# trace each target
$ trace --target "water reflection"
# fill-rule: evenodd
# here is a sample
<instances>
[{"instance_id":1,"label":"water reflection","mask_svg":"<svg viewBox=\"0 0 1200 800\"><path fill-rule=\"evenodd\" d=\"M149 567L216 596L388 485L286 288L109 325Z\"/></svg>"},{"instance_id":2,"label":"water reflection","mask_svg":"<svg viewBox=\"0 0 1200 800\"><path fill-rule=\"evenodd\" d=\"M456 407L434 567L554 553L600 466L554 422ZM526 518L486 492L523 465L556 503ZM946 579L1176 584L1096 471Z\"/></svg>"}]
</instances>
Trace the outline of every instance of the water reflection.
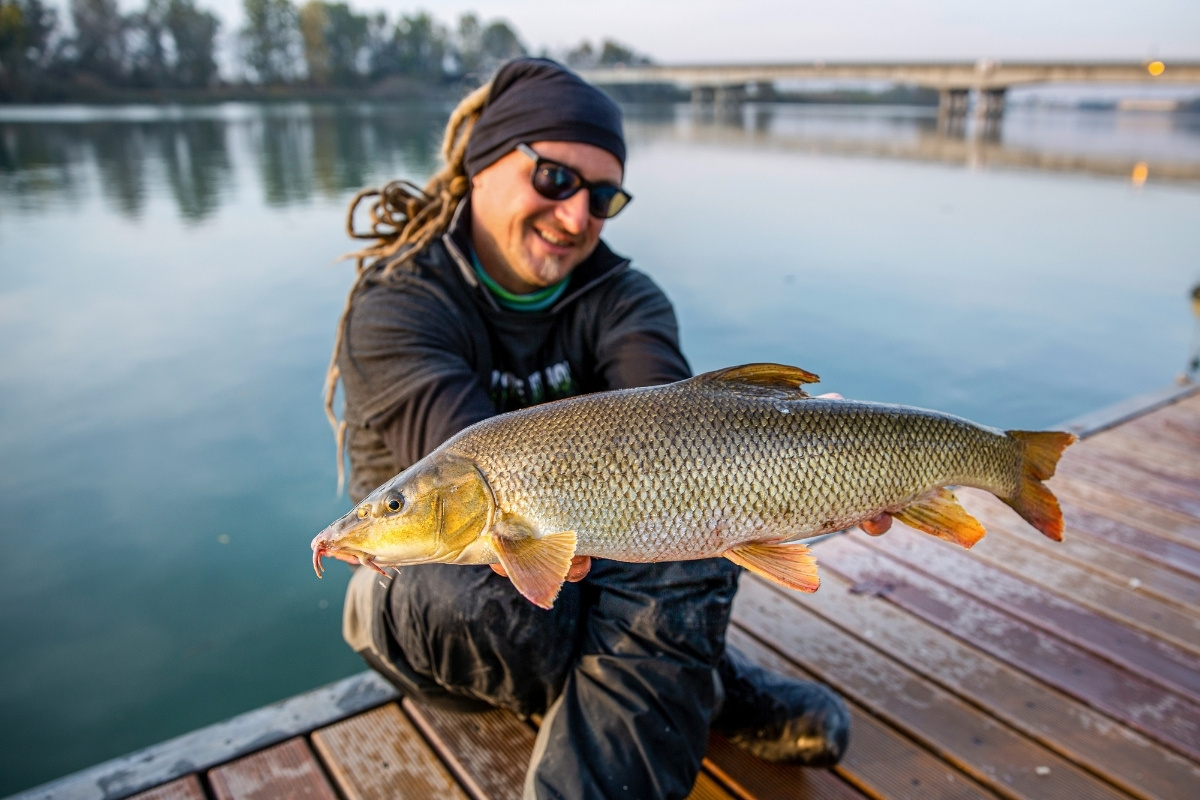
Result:
<instances>
[{"instance_id":1,"label":"water reflection","mask_svg":"<svg viewBox=\"0 0 1200 800\"><path fill-rule=\"evenodd\" d=\"M267 205L284 206L306 202L315 196L332 197L399 175L424 175L434 170L447 107L441 104L358 104L318 105L297 103L259 106L236 104L196 109L88 109L66 119L44 120L31 110L0 109L0 204L29 208L67 201L87 187L86 175L96 175L100 193L123 217L138 218L159 170L181 217L194 222L210 217L235 188L230 136L247 136L257 184ZM1002 121L957 120L950 126L931 109L892 107L840 107L750 103L740 106L645 105L628 108L629 138L747 146L829 155L907 160L984 169L1015 169L1084 173L1136 182L1200 181L1200 115L1010 110Z\"/></svg>"},{"instance_id":2,"label":"water reflection","mask_svg":"<svg viewBox=\"0 0 1200 800\"><path fill-rule=\"evenodd\" d=\"M1123 114L1092 112L1011 110L1004 119L943 118L932 109L891 107L813 106L751 103L739 108L707 105L679 106L671 119L634 116L635 133L652 140L665 138L698 143L751 146L824 155L882 158L947 164L975 169L994 168L1083 173L1128 180L1200 182L1200 114Z\"/></svg>"},{"instance_id":3,"label":"water reflection","mask_svg":"<svg viewBox=\"0 0 1200 800\"><path fill-rule=\"evenodd\" d=\"M283 206L307 202L314 196L337 197L402 169L417 175L433 171L446 111L441 105L310 105L250 106L233 105L162 115L130 114L128 109L92 110L81 118L48 121L8 111L0 120L0 209L9 204L26 210L69 201L90 185L88 177L95 174L97 191L121 216L136 219L143 213L149 191L165 184L182 219L197 221L211 217L236 186L230 136L247 136L258 185L268 206Z\"/></svg>"}]
</instances>

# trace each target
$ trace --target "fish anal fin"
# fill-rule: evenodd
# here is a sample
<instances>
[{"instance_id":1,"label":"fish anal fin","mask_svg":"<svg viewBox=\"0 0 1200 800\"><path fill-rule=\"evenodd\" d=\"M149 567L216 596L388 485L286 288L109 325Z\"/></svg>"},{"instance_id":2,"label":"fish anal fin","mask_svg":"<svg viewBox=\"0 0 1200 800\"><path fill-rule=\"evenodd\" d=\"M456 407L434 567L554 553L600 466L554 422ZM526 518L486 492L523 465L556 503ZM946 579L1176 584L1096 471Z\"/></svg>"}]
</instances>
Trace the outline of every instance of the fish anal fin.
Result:
<instances>
[{"instance_id":1,"label":"fish anal fin","mask_svg":"<svg viewBox=\"0 0 1200 800\"><path fill-rule=\"evenodd\" d=\"M815 384L820 380L817 375L796 367L772 363L753 363L719 370L697 376L697 380L728 382L791 390L805 394L799 387L803 384Z\"/></svg>"},{"instance_id":2,"label":"fish anal fin","mask_svg":"<svg viewBox=\"0 0 1200 800\"><path fill-rule=\"evenodd\" d=\"M493 527L492 543L503 567L512 583L524 597L543 609L551 609L568 574L576 546L576 535L572 530L534 537L528 527L520 524L505 523Z\"/></svg>"},{"instance_id":3,"label":"fish anal fin","mask_svg":"<svg viewBox=\"0 0 1200 800\"><path fill-rule=\"evenodd\" d=\"M811 593L816 591L819 586L819 580L816 560L807 546L800 544L775 544L751 543L737 546L723 553L724 557L758 575L789 588Z\"/></svg>"},{"instance_id":4,"label":"fish anal fin","mask_svg":"<svg viewBox=\"0 0 1200 800\"><path fill-rule=\"evenodd\" d=\"M1061 453L1077 439L1073 434L1055 431L1035 432L1011 430L1006 433L1023 444L1023 454L1021 468L1021 478L1015 495L1002 499L1028 522L1049 538L1056 541L1062 541L1063 523L1061 509L1055 496L1042 482L1054 475Z\"/></svg>"},{"instance_id":5,"label":"fish anal fin","mask_svg":"<svg viewBox=\"0 0 1200 800\"><path fill-rule=\"evenodd\" d=\"M943 487L896 512L892 512L893 517L909 526L966 548L972 547L986 534L985 528L961 506L952 491Z\"/></svg>"}]
</instances>

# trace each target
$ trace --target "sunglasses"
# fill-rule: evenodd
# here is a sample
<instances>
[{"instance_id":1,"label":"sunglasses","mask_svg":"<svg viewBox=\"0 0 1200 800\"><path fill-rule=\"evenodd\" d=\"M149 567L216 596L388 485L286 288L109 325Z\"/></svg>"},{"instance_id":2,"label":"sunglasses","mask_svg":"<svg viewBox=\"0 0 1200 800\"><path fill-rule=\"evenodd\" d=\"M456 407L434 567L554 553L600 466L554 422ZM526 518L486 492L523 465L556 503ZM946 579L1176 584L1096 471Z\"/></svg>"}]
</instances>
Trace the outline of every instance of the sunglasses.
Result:
<instances>
[{"instance_id":1,"label":"sunglasses","mask_svg":"<svg viewBox=\"0 0 1200 800\"><path fill-rule=\"evenodd\" d=\"M541 157L529 145L521 143L515 149L536 162L530 181L533 187L541 196L554 201L566 200L582 189L588 190L589 196L588 208L591 215L601 219L609 219L615 216L634 198L620 187L609 183L593 183L586 180L576 171L570 167Z\"/></svg>"}]
</instances>

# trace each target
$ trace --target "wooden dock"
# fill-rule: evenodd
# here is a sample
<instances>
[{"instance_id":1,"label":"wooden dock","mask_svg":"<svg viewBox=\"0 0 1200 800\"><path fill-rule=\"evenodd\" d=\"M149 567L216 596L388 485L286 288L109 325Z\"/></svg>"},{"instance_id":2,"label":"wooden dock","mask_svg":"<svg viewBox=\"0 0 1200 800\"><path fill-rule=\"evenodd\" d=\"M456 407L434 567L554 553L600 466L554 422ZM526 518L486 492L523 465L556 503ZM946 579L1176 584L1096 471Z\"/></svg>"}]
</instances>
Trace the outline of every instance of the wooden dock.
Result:
<instances>
[{"instance_id":1,"label":"wooden dock","mask_svg":"<svg viewBox=\"0 0 1200 800\"><path fill-rule=\"evenodd\" d=\"M853 713L852 747L834 770L787 768L755 760L715 735L691 798L806 798L817 800L876 798L1180 799L1200 797L1200 394L1178 392L1150 411L1113 425L1124 413L1087 420L1080 427L1102 430L1068 450L1051 485L1063 504L1067 526L1064 543L1049 542L992 497L969 489L958 492L965 506L984 522L990 534L969 553L899 525L879 539L858 532L831 537L813 548L822 567L822 588L814 596L793 593L745 574L728 640L772 669L829 683L847 698ZM313 695L266 709L23 794L22 798L124 798L162 778L174 779L135 796L144 800L176 798L519 798L536 729L505 711L463 716L429 709L397 696L376 677L364 674Z\"/></svg>"}]
</instances>

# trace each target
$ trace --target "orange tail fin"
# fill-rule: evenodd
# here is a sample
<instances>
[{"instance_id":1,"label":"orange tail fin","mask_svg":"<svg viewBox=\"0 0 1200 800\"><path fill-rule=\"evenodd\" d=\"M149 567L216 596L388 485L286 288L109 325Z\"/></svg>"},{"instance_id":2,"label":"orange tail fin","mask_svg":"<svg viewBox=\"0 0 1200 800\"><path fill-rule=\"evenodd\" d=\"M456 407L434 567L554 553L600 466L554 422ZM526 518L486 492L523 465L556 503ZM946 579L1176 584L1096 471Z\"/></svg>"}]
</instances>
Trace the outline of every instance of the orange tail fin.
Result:
<instances>
[{"instance_id":1,"label":"orange tail fin","mask_svg":"<svg viewBox=\"0 0 1200 800\"><path fill-rule=\"evenodd\" d=\"M1065 448L1076 441L1076 436L1070 433L1054 431L1043 432L1007 431L1006 433L1024 445L1020 484L1014 496L1002 499L1023 518L1049 538L1058 541L1062 541L1063 523L1061 510L1056 498L1042 482L1054 474L1057 464Z\"/></svg>"}]
</instances>

